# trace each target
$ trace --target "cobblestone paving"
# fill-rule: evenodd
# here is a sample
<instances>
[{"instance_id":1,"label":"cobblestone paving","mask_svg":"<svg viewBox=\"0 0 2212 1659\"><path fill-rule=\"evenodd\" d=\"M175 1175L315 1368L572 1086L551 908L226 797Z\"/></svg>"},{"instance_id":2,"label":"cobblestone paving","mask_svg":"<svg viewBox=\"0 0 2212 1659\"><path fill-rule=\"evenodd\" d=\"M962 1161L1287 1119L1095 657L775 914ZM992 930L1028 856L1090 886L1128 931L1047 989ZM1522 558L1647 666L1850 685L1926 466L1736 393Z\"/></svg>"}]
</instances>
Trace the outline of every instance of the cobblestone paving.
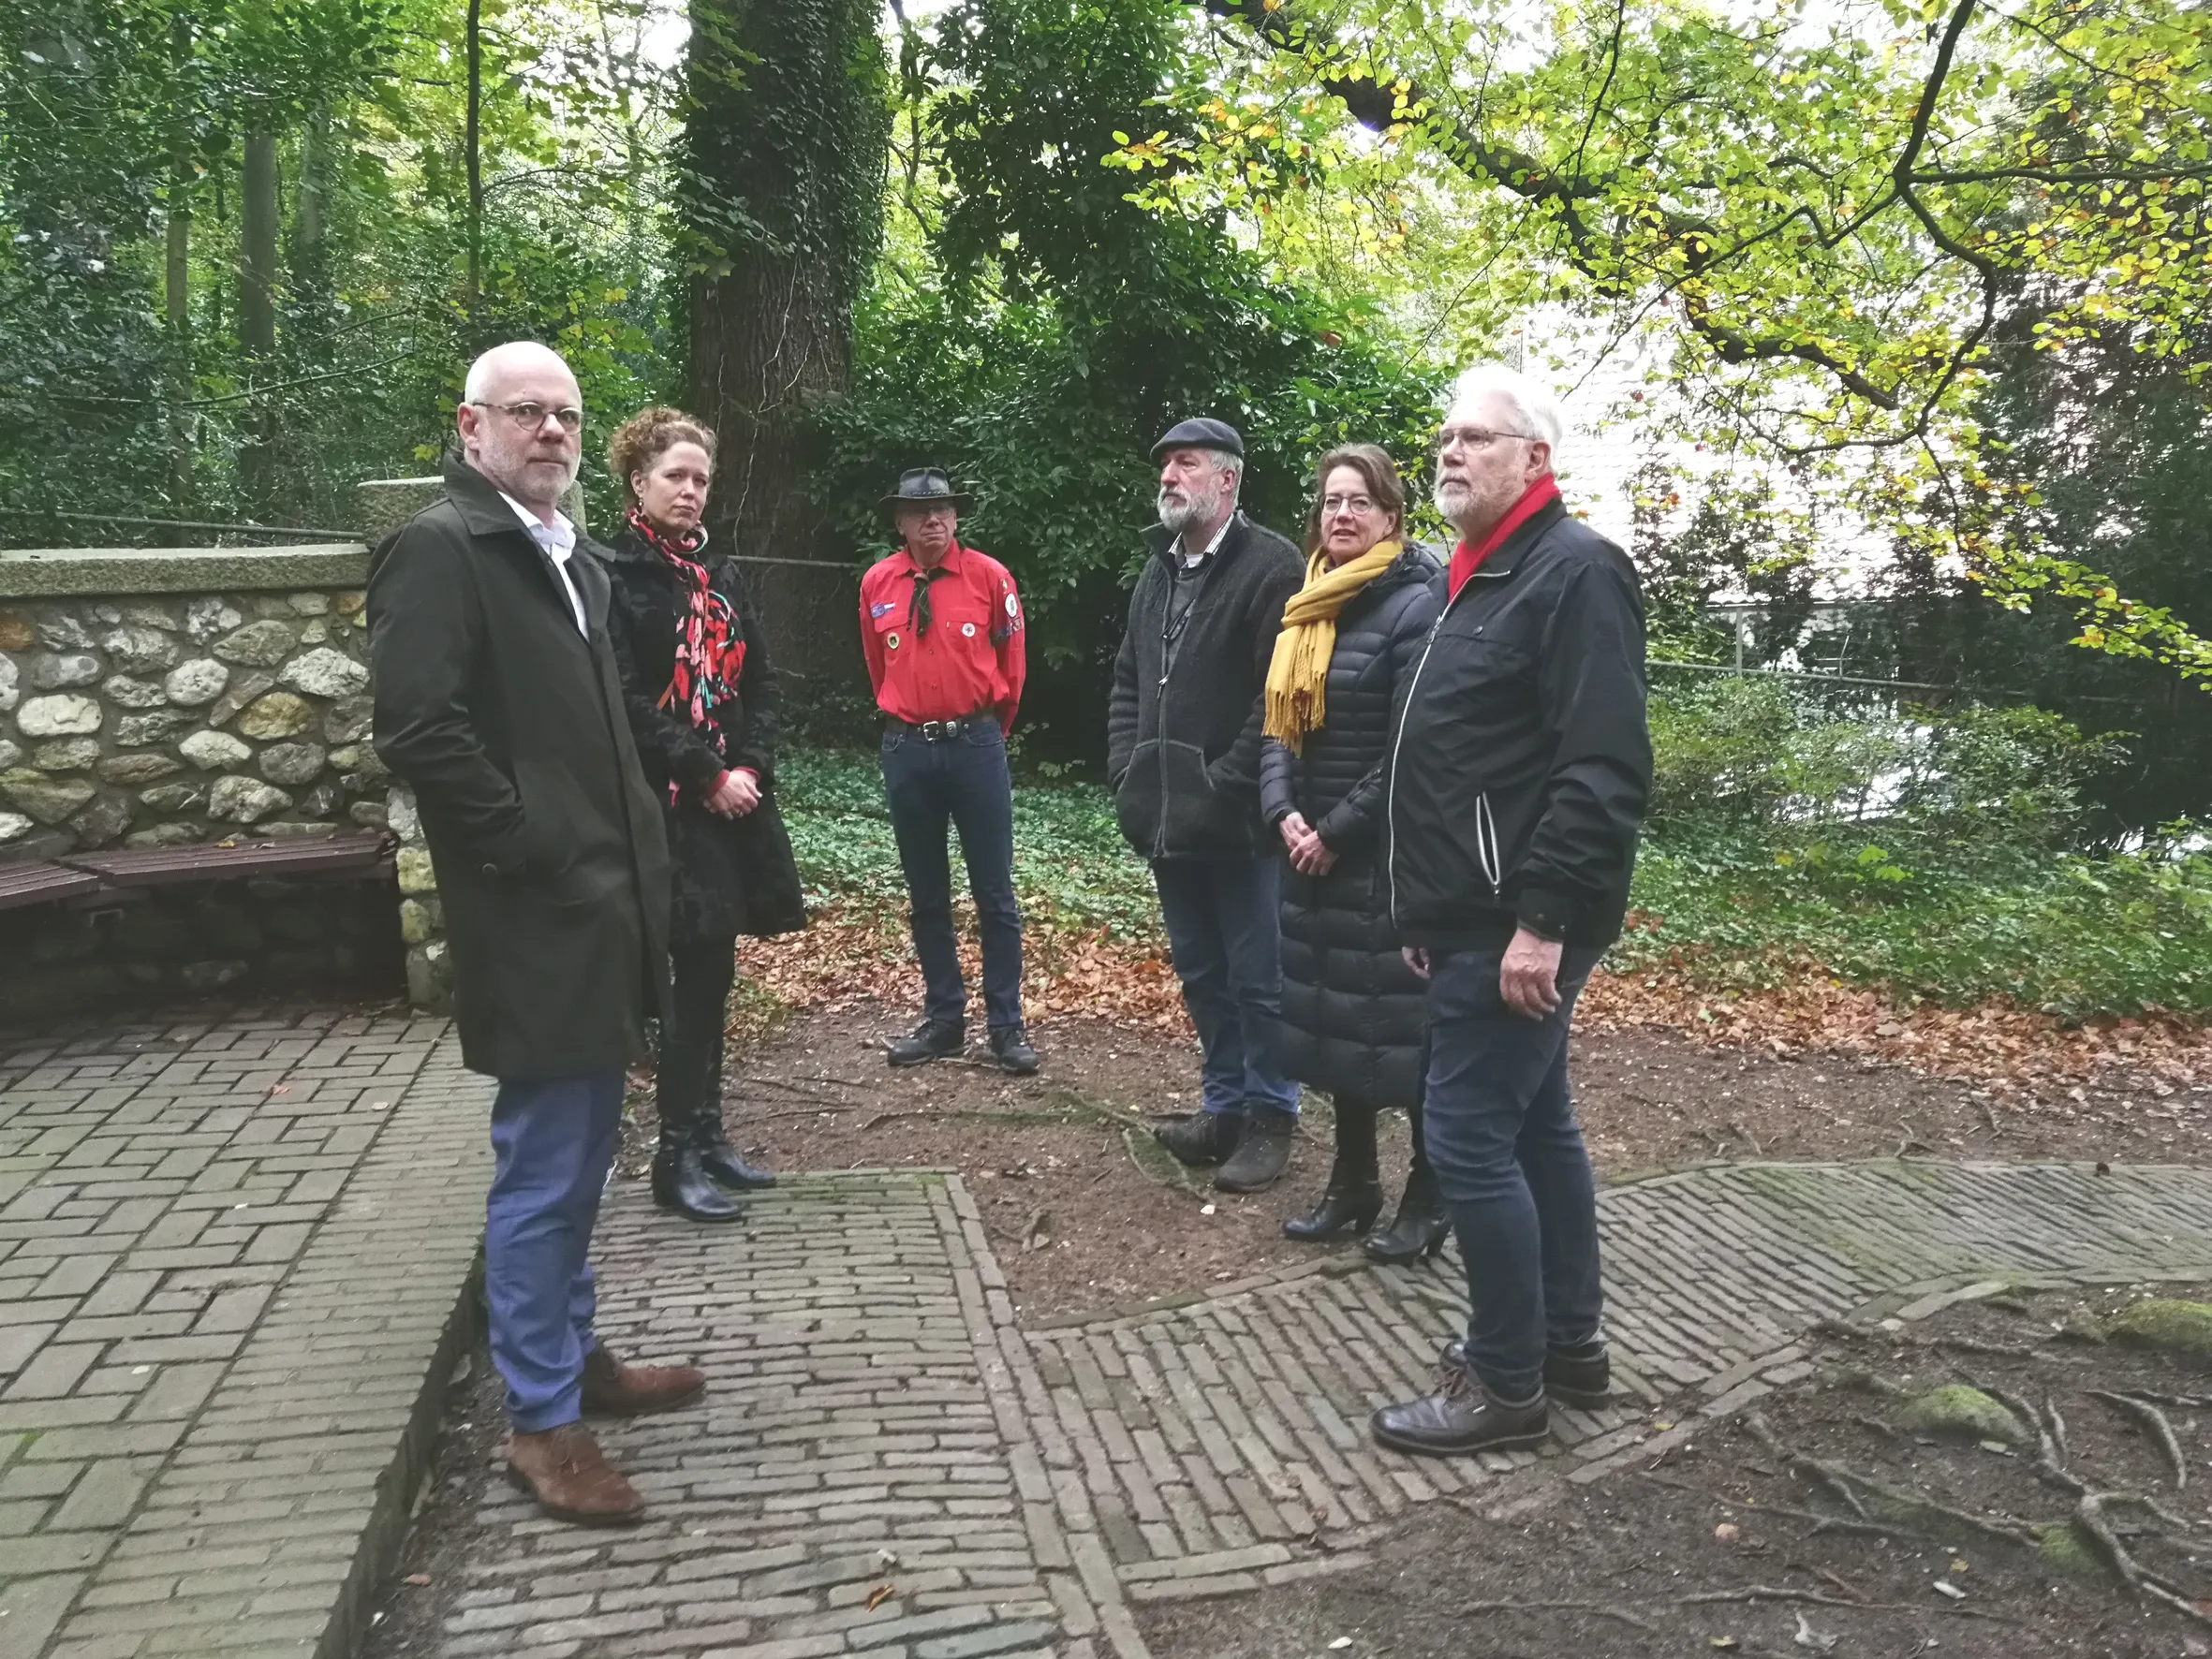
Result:
<instances>
[{"instance_id":1,"label":"cobblestone paving","mask_svg":"<svg viewBox=\"0 0 2212 1659\"><path fill-rule=\"evenodd\" d=\"M482 1087L458 1071L441 1020L296 1011L113 1027L40 1040L0 1041L0 1654L111 1659L165 1652L303 1654L343 1631L361 1594L362 1540L403 1522L410 1458L420 1459L480 1226Z\"/></svg>"},{"instance_id":2,"label":"cobblestone paving","mask_svg":"<svg viewBox=\"0 0 2212 1659\"><path fill-rule=\"evenodd\" d=\"M641 1183L617 1183L602 1214L597 1260L601 1339L624 1357L694 1358L711 1373L710 1393L700 1408L599 1427L602 1440L649 1500L647 1524L615 1536L547 1524L523 1497L495 1483L480 1517L495 1542L468 1569L441 1652L532 1659L720 1653L784 1659L863 1652L877 1659L1090 1652L1100 1618L1059 1551L1040 1550L1018 1488L1013 1455L1027 1434L1002 1354L1020 1349L1010 1302L967 1196L947 1176L900 1171L788 1179L734 1226L699 1227L654 1211ZM1132 1644L1136 1636L1117 1600L1111 1613Z\"/></svg>"},{"instance_id":3,"label":"cobblestone paving","mask_svg":"<svg viewBox=\"0 0 2212 1659\"><path fill-rule=\"evenodd\" d=\"M1630 1399L1616 1412L1557 1414L1558 1446L1467 1463L1406 1460L1371 1447L1363 1419L1375 1405L1429 1387L1436 1350L1464 1321L1455 1266L1379 1272L1345 1255L1176 1305L1020 1330L972 1208L955 1178L900 1172L809 1177L753 1201L742 1226L700 1229L656 1213L636 1185L619 1189L602 1221L601 1328L617 1350L700 1360L715 1378L705 1408L607 1428L606 1438L653 1505L645 1529L612 1539L551 1526L502 1487L494 1490L441 1652L537 1659L802 1659L848 1653L927 1659L1015 1652L1144 1659L1130 1609L1148 1601L1254 1590L1364 1563L1363 1546L1439 1496L1518 1503L1516 1475L1588 1480L1806 1371L1793 1338L1822 1314L1925 1312L1977 1282L2212 1276L2212 1171L1887 1165L1736 1167L1660 1178L1603 1194L1616 1347ZM1665 1399L1682 1425L1662 1430L1644 1404Z\"/></svg>"},{"instance_id":4,"label":"cobblestone paving","mask_svg":"<svg viewBox=\"0 0 2212 1659\"><path fill-rule=\"evenodd\" d=\"M1451 1252L1434 1269L1376 1270L1347 1256L1186 1305L1035 1331L1015 1374L1043 1455L1060 1524L1100 1598L1111 1576L1135 1602L1243 1591L1358 1561L1364 1539L1438 1495L1512 1500L1513 1475L1547 1462L1579 1483L1656 1450L1811 1370L1792 1340L1818 1317L1846 1314L1921 1315L1968 1289L2212 1274L2212 1169L1879 1164L1740 1166L1694 1171L1611 1189L1600 1197L1616 1375L1630 1397L1608 1413L1554 1412L1556 1445L1470 1461L1406 1459L1373 1447L1363 1422L1374 1406L1429 1387L1438 1349L1465 1327L1463 1280ZM1662 1431L1642 1406L1689 1392Z\"/></svg>"},{"instance_id":5,"label":"cobblestone paving","mask_svg":"<svg viewBox=\"0 0 2212 1659\"><path fill-rule=\"evenodd\" d=\"M1021 1329L975 1211L956 1176L867 1170L789 1179L734 1228L698 1228L654 1211L641 1183L617 1182L600 1228L601 1332L619 1352L706 1364L714 1386L700 1408L604 1429L653 1505L644 1528L608 1535L557 1526L495 1484L445 1573L464 1582L437 1645L449 1659L805 1659L850 1653L879 1659L1145 1659L1133 1612L1147 1601L1259 1589L1364 1562L1365 1545L1441 1496L1501 1511L1654 1452L1806 1370L1798 1336L1823 1314L1917 1315L1995 1285L2212 1277L2212 1170L1882 1164L1703 1168L1608 1190L1600 1198L1622 1409L1558 1416L1558 1445L1473 1463L1418 1461L1377 1452L1362 1421L1373 1405L1426 1387L1436 1349L1464 1319L1454 1265L1378 1271L1349 1252L1195 1299ZM464 1074L439 1022L321 1014L203 1020L0 1046L0 1655L108 1659L170 1653L342 1658L423 1465L435 1402L457 1351L481 1215L487 1085Z\"/></svg>"}]
</instances>

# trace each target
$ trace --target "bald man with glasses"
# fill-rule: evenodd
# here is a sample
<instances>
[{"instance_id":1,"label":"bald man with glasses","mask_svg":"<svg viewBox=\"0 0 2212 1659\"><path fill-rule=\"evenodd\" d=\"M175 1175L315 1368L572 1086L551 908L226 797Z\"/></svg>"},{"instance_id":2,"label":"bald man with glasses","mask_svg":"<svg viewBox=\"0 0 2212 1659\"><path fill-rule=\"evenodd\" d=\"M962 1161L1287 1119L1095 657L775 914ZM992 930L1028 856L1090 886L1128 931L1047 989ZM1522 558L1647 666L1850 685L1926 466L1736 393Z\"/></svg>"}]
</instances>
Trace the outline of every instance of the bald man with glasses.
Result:
<instances>
[{"instance_id":1,"label":"bald man with glasses","mask_svg":"<svg viewBox=\"0 0 2212 1659\"><path fill-rule=\"evenodd\" d=\"M589 1526L641 1520L644 1504L580 1421L585 1412L627 1416L686 1403L705 1387L696 1369L626 1366L597 1343L588 1248L617 1138L627 1064L646 1057L645 1020L666 1011L670 875L661 809L639 766L607 630L609 582L557 505L577 476L583 415L575 377L552 349L526 341L494 348L472 367L455 419L462 453L445 467L446 496L399 528L373 555L368 589L377 754L413 790L435 867L453 976L454 1014L465 1066L499 1080L490 1121L495 1165L488 1199L484 1279L492 1353L508 1385L509 1475L555 1518Z\"/></svg>"}]
</instances>

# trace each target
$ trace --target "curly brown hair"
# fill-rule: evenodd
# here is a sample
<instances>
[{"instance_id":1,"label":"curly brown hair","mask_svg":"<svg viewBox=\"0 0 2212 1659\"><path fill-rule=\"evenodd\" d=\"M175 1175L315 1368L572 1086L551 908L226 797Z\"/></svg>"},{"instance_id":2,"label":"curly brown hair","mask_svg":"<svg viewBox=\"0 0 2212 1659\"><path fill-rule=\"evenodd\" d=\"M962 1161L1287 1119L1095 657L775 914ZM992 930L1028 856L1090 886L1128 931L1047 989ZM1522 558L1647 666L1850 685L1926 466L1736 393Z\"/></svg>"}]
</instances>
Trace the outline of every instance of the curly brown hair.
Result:
<instances>
[{"instance_id":1,"label":"curly brown hair","mask_svg":"<svg viewBox=\"0 0 2212 1659\"><path fill-rule=\"evenodd\" d=\"M630 481L633 475L650 470L672 445L683 442L694 443L705 451L711 463L716 455L717 440L712 430L694 417L673 407L655 405L641 410L622 425L608 441L607 459L612 473L623 490L626 502L634 505L636 498Z\"/></svg>"},{"instance_id":2,"label":"curly brown hair","mask_svg":"<svg viewBox=\"0 0 2212 1659\"><path fill-rule=\"evenodd\" d=\"M1341 447L1323 455L1316 465L1313 494L1304 546L1308 557L1321 546L1321 505L1330 474L1340 467L1349 467L1361 475L1374 502L1396 520L1391 537L1404 539L1407 495L1395 463L1384 449L1373 445L1359 444Z\"/></svg>"}]
</instances>

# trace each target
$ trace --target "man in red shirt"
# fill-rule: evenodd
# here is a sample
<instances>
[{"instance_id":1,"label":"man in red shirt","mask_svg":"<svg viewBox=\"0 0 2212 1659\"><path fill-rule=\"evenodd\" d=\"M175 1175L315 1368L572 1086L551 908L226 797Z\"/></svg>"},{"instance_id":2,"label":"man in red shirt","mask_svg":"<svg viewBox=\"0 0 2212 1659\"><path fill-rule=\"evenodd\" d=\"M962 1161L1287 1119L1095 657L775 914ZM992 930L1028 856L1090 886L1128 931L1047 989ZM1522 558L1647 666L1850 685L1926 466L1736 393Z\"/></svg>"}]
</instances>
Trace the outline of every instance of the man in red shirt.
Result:
<instances>
[{"instance_id":1,"label":"man in red shirt","mask_svg":"<svg viewBox=\"0 0 2212 1659\"><path fill-rule=\"evenodd\" d=\"M1021 918L1012 881L1011 785L1005 740L1015 717L1025 673L1024 619L1014 580L1002 564L957 540L958 513L972 504L938 468L907 471L882 505L891 510L905 546L866 571L861 583L860 616L863 650L878 706L887 720L880 765L909 899L912 936L927 991L923 1021L888 1051L892 1065L913 1065L961 1052L965 1045L967 997L952 924L947 824L956 825L980 921L984 1004L991 1047L1004 1071L1025 1076L1040 1066L1023 1024Z\"/></svg>"}]
</instances>

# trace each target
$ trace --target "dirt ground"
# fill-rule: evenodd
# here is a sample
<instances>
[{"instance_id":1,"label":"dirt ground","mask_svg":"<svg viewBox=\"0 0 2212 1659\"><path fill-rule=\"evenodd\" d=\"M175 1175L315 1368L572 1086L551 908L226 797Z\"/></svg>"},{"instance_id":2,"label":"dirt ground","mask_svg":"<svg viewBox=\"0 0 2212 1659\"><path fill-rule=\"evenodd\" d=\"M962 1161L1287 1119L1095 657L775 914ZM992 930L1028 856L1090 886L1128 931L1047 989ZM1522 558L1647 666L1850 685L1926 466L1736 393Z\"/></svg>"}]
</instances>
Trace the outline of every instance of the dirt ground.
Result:
<instances>
[{"instance_id":1,"label":"dirt ground","mask_svg":"<svg viewBox=\"0 0 2212 1659\"><path fill-rule=\"evenodd\" d=\"M725 1112L731 1138L771 1168L937 1166L960 1169L977 1198L1021 1311L1029 1317L1094 1310L1221 1284L1304 1258L1310 1249L1282 1238L1281 1223L1312 1203L1328 1173L1332 1130L1326 1102L1311 1097L1288 1176L1271 1193L1241 1197L1217 1194L1152 1148L1143 1120L1197 1107L1197 1047L1187 1040L1065 1019L1035 1030L1044 1066L1035 1079L1010 1079L989 1065L980 1039L965 1060L892 1072L881 1050L907 1023L881 1010L803 1015L730 1064ZM2004 1103L1972 1084L1818 1050L1792 1058L1705 1046L1688 1036L1634 1029L1577 1034L1574 1076L1581 1113L1600 1176L1615 1180L1658 1167L1719 1160L1934 1156L1969 1159L2212 1163L2212 1079L2177 1090L2161 1082ZM1408 1162L1403 1116L1386 1115L1381 1158L1392 1200ZM627 1173L642 1178L651 1101L641 1092Z\"/></svg>"},{"instance_id":2,"label":"dirt ground","mask_svg":"<svg viewBox=\"0 0 2212 1659\"><path fill-rule=\"evenodd\" d=\"M1372 1566L1250 1596L1150 1608L1140 1619L1157 1659L1499 1659L1587 1653L1620 1659L1705 1653L1850 1659L2040 1659L2043 1655L2177 1659L2212 1652L2212 1510L2201 1487L2212 1470L2211 1378L2166 1358L2054 1339L2084 1300L2109 1309L2128 1291L2023 1300L2010 1309L1960 1305L1907 1330L1912 1343L1828 1338L1818 1346L1823 1373L1653 1461L1585 1488L1550 1485L1551 1501L1509 1522L1443 1504L1381 1547ZM2095 1558L2073 1551L2066 1567L1983 1527L2064 1523L2075 1499L2037 1477L2034 1451L1920 1439L1895 1428L1898 1406L1851 1372L1909 1390L1971 1379L2029 1402L2053 1402L2065 1426L2065 1468L2095 1489L2160 1501L2171 1523L2114 1505L2109 1512L2131 1556L2175 1584L2199 1616L2128 1597ZM2193 1400L2164 1410L2192 1479L2183 1491L2153 1436L2091 1390ZM1912 1503L1910 1511L1861 1493L1867 1522L1804 1471L1814 1459ZM1962 1339L2019 1351L1998 1355L1930 1344L1928 1338ZM1823 1516L1861 1526L1859 1534L1818 1530Z\"/></svg>"}]
</instances>

